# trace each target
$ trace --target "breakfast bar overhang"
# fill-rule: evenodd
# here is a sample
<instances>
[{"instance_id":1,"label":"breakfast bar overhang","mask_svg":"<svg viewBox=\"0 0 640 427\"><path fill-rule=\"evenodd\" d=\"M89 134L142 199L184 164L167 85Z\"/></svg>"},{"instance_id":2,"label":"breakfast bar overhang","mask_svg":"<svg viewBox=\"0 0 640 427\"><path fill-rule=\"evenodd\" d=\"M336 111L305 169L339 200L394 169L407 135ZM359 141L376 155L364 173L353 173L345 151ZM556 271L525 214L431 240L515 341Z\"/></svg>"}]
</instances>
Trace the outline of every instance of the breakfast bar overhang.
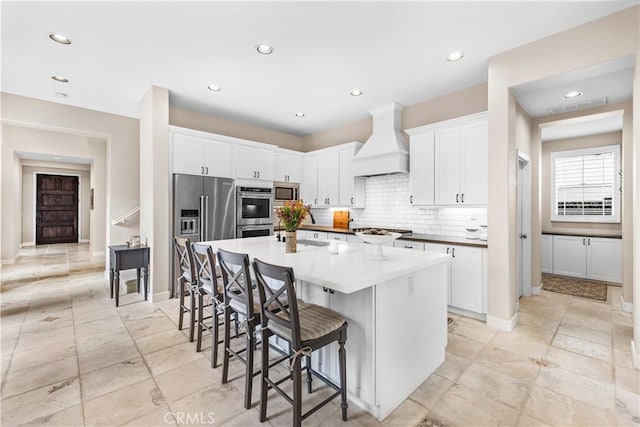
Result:
<instances>
[{"instance_id":1,"label":"breakfast bar overhang","mask_svg":"<svg viewBox=\"0 0 640 427\"><path fill-rule=\"evenodd\" d=\"M381 421L398 406L444 362L447 342L447 290L449 282L449 255L390 247L384 247L385 260L375 259L376 246L360 243L341 243L337 254L331 253L325 247L299 243L297 253L285 253L285 244L271 236L206 242L213 248L248 254L251 260L257 258L265 262L292 267L297 281L298 299L327 307L343 315L348 320L347 359L347 387L350 402L368 411ZM337 348L329 346L312 355L312 366L333 381L338 381Z\"/></svg>"}]
</instances>

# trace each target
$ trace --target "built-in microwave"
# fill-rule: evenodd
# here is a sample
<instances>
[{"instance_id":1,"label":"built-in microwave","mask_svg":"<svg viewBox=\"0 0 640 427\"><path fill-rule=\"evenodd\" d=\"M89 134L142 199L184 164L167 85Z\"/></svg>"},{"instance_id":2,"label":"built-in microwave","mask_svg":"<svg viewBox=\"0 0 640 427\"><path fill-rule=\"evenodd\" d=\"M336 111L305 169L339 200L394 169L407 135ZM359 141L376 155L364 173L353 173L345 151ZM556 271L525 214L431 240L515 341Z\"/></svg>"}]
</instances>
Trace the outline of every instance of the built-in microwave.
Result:
<instances>
[{"instance_id":1,"label":"built-in microwave","mask_svg":"<svg viewBox=\"0 0 640 427\"><path fill-rule=\"evenodd\" d=\"M274 182L274 197L276 205L281 205L287 200L299 200L299 184L295 183L285 182Z\"/></svg>"}]
</instances>

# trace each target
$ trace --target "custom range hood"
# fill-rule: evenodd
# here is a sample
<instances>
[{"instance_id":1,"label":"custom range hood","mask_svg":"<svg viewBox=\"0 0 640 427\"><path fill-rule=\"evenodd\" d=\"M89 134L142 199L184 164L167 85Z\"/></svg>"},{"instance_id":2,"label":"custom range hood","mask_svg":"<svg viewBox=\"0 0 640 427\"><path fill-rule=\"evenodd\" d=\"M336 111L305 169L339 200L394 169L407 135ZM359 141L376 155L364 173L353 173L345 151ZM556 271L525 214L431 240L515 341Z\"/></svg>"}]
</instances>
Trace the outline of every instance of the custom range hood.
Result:
<instances>
[{"instance_id":1,"label":"custom range hood","mask_svg":"<svg viewBox=\"0 0 640 427\"><path fill-rule=\"evenodd\" d=\"M405 106L394 103L369 111L373 118L373 132L371 136L356 154L352 162L352 169L355 176L369 176L409 172L409 153L408 146L400 129L401 121L401 113Z\"/></svg>"}]
</instances>

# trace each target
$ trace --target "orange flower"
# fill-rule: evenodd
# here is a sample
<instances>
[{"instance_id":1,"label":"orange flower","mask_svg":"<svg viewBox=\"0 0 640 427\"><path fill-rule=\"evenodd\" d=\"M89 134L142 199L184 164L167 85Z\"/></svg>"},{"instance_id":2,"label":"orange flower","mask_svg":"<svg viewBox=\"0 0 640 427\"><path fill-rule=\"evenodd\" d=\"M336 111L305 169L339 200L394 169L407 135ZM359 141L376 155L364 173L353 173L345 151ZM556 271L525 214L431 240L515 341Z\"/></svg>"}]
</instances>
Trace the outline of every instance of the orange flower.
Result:
<instances>
[{"instance_id":1,"label":"orange flower","mask_svg":"<svg viewBox=\"0 0 640 427\"><path fill-rule=\"evenodd\" d=\"M311 209L310 205L305 205L302 200L293 201L289 200L284 202L284 205L276 208L276 215L280 220L284 226L285 230L290 232L295 231L299 228Z\"/></svg>"}]
</instances>

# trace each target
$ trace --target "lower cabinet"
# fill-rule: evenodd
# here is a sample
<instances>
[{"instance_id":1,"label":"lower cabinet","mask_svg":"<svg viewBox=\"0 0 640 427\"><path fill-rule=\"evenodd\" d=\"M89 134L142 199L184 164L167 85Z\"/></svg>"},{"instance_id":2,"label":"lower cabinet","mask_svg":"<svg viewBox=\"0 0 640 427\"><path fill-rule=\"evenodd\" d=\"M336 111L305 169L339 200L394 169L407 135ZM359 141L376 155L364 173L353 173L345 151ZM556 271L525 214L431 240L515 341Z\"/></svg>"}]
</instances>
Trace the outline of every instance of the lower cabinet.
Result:
<instances>
[{"instance_id":1,"label":"lower cabinet","mask_svg":"<svg viewBox=\"0 0 640 427\"><path fill-rule=\"evenodd\" d=\"M328 240L328 234L330 233L308 230L297 230L297 237L298 239L305 238Z\"/></svg>"},{"instance_id":2,"label":"lower cabinet","mask_svg":"<svg viewBox=\"0 0 640 427\"><path fill-rule=\"evenodd\" d=\"M445 245L437 244L426 244L426 250L430 251L450 254L452 256L448 300L450 306L481 314L486 313L484 301L486 292L486 284L483 252L483 248L464 246Z\"/></svg>"},{"instance_id":3,"label":"lower cabinet","mask_svg":"<svg viewBox=\"0 0 640 427\"><path fill-rule=\"evenodd\" d=\"M623 263L622 259L622 239L578 236L553 235L553 274L618 283L622 282Z\"/></svg>"}]
</instances>

